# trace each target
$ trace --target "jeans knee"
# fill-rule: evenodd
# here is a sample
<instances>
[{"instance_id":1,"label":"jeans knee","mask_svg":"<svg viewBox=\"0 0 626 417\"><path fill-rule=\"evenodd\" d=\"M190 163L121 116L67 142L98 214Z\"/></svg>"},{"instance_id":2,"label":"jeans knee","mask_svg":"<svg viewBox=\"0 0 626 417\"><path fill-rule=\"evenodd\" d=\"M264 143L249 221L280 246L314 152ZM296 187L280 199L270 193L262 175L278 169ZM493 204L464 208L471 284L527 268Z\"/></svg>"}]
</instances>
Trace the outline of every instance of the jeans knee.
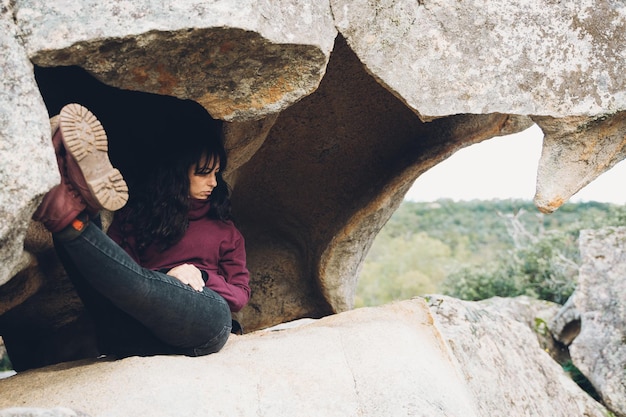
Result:
<instances>
[{"instance_id":1,"label":"jeans knee","mask_svg":"<svg viewBox=\"0 0 626 417\"><path fill-rule=\"evenodd\" d=\"M219 333L214 336L207 342L201 345L191 349L190 356L202 356L217 352L223 348L227 341L231 333L232 327L230 323L229 325L224 325Z\"/></svg>"}]
</instances>

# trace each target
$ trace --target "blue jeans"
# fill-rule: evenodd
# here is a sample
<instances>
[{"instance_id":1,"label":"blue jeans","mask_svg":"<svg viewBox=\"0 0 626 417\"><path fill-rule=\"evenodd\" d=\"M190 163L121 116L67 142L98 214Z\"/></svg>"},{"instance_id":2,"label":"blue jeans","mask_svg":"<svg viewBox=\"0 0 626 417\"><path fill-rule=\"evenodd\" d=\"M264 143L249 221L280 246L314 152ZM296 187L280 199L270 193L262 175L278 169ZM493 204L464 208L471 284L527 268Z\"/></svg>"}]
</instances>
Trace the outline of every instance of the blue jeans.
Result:
<instances>
[{"instance_id":1,"label":"blue jeans","mask_svg":"<svg viewBox=\"0 0 626 417\"><path fill-rule=\"evenodd\" d=\"M63 240L55 236L55 248L66 270L94 323L98 337L101 353L121 356L167 354L181 354L196 356L217 352L224 346L230 334L232 323L230 310L225 300L218 294L206 287L200 292L163 273L146 269L137 264L120 246L113 241L93 222L89 222L81 234L71 240Z\"/></svg>"}]
</instances>

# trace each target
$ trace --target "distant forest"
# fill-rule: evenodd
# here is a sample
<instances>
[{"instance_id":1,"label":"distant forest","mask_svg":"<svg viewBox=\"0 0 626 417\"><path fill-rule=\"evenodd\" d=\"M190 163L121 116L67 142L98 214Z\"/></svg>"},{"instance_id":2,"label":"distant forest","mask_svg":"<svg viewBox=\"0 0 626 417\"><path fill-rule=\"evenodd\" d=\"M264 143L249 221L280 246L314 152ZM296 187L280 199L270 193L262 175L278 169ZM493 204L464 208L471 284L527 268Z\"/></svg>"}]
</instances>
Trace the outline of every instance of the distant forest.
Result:
<instances>
[{"instance_id":1,"label":"distant forest","mask_svg":"<svg viewBox=\"0 0 626 417\"><path fill-rule=\"evenodd\" d=\"M418 295L437 293L468 300L478 300L496 296L509 296L526 295L563 304L574 289L579 263L578 236L580 230L626 225L626 207L600 202L567 203L552 214L541 214L531 201L517 200L466 201L439 200L433 203L404 201L375 239L360 273L356 302L356 307L377 305Z\"/></svg>"}]
</instances>

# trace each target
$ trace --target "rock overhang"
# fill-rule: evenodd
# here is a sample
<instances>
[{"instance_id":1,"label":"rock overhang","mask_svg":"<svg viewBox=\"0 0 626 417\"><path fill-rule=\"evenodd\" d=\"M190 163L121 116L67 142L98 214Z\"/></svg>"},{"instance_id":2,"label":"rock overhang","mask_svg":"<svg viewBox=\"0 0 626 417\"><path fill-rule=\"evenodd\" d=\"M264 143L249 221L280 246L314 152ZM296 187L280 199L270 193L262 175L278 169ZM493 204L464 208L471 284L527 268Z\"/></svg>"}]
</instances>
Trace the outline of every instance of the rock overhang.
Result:
<instances>
[{"instance_id":1,"label":"rock overhang","mask_svg":"<svg viewBox=\"0 0 626 417\"><path fill-rule=\"evenodd\" d=\"M409 0L397 0L372 3L365 0L332 0L331 4L338 28L367 69L420 114L426 117L438 117L462 113L497 113L560 117L579 116L597 116L626 109L626 81L622 75L626 70L626 7L615 2L586 1L580 4L557 2L531 1L521 4L502 0L492 1L475 0L462 2L431 0L420 2Z\"/></svg>"},{"instance_id":2,"label":"rock overhang","mask_svg":"<svg viewBox=\"0 0 626 417\"><path fill-rule=\"evenodd\" d=\"M311 3L306 7L295 7L289 2L240 3L218 2L211 3L190 1L173 4L161 2L120 2L113 6L100 2L81 2L74 5L20 1L15 5L15 17L27 54L35 64L43 66L80 65L104 83L121 88L167 95L199 101L214 117L229 121L257 119L279 112L316 89L323 75L336 34L328 5L324 2Z\"/></svg>"}]
</instances>

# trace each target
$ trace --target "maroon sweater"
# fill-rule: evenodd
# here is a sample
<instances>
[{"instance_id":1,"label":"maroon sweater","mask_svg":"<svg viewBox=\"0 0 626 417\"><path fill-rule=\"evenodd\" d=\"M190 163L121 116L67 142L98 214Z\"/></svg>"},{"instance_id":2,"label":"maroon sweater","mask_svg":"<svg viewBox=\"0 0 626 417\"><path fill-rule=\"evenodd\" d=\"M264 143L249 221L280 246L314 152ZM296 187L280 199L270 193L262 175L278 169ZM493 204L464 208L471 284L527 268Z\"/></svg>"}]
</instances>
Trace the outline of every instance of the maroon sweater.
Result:
<instances>
[{"instance_id":1,"label":"maroon sweater","mask_svg":"<svg viewBox=\"0 0 626 417\"><path fill-rule=\"evenodd\" d=\"M233 312L241 310L247 303L250 297L249 278L249 272L246 267L246 259L244 239L231 221L223 221L206 217L210 207L207 200L198 200L192 199L189 217L189 226L183 238L175 245L163 251L159 251L154 245L149 246L140 256L136 250L134 236L126 236L125 242L122 246L126 251L139 265L152 270L168 270L176 266L186 263L194 265L201 270L206 281L206 286L222 296L227 302ZM120 245L123 239L120 228L120 216L124 215L123 211L116 215L108 231L109 236Z\"/></svg>"}]
</instances>

